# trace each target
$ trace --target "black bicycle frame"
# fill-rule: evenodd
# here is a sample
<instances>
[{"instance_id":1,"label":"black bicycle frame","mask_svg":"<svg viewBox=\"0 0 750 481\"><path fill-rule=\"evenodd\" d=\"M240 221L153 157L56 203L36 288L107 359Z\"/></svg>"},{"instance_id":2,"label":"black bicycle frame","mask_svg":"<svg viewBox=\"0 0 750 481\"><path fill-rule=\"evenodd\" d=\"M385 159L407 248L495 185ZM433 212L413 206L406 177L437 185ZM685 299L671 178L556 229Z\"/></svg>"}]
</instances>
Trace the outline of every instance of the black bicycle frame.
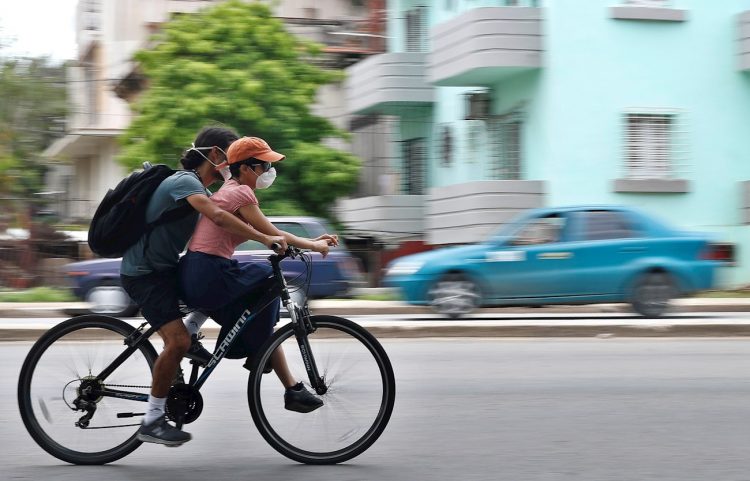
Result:
<instances>
[{"instance_id":1,"label":"black bicycle frame","mask_svg":"<svg viewBox=\"0 0 750 481\"><path fill-rule=\"evenodd\" d=\"M214 352L212 357L199 377L195 380L191 379L190 384L197 389L201 388L218 364L234 344L251 320L280 297L283 304L288 308L303 361L312 387L320 394L325 393L326 389L323 379L319 376L307 337L315 329L307 321L309 313L296 311L293 307L285 279L280 267L280 262L288 255L274 255L269 257L272 266L274 282L259 299L252 303L241 315ZM151 327L134 340L129 337L124 341L129 347L124 351L96 377L97 381L102 382L113 372L131 355L137 350L138 345L154 333L155 329ZM96 391L96 395L144 402L148 402L148 394L110 389L104 388Z\"/></svg>"}]
</instances>

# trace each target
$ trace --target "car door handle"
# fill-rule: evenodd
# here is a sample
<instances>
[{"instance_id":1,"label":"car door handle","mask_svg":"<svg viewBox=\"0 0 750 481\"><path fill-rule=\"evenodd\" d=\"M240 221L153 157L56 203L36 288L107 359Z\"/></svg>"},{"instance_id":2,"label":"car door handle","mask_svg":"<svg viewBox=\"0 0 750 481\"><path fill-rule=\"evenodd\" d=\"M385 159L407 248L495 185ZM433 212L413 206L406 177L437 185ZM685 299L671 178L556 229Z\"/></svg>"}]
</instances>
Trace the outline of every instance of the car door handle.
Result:
<instances>
[{"instance_id":1,"label":"car door handle","mask_svg":"<svg viewBox=\"0 0 750 481\"><path fill-rule=\"evenodd\" d=\"M644 247L626 247L628 248L623 248L619 251L622 253L632 253L643 252L647 249Z\"/></svg>"},{"instance_id":2,"label":"car door handle","mask_svg":"<svg viewBox=\"0 0 750 481\"><path fill-rule=\"evenodd\" d=\"M538 259L545 260L558 260L569 259L573 257L573 252L546 252L544 253L539 253L537 256Z\"/></svg>"}]
</instances>

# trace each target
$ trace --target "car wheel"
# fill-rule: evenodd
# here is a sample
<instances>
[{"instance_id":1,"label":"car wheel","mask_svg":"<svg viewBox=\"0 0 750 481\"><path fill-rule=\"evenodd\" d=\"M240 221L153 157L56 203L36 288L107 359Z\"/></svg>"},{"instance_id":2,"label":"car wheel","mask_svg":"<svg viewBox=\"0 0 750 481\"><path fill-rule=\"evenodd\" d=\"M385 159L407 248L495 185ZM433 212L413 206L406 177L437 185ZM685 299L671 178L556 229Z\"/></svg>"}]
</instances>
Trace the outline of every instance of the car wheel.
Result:
<instances>
[{"instance_id":1,"label":"car wheel","mask_svg":"<svg viewBox=\"0 0 750 481\"><path fill-rule=\"evenodd\" d=\"M476 283L463 274L457 273L452 273L444 276L430 289L429 294L430 305L437 312L450 318L454 319L458 318L475 310L481 304L481 295L480 290Z\"/></svg>"},{"instance_id":2,"label":"car wheel","mask_svg":"<svg viewBox=\"0 0 750 481\"><path fill-rule=\"evenodd\" d=\"M131 317L138 312L138 306L134 304L131 299L123 288L112 281L104 281L91 289L86 294L85 301L91 305L90 309L91 313L108 315L116 317Z\"/></svg>"},{"instance_id":3,"label":"car wheel","mask_svg":"<svg viewBox=\"0 0 750 481\"><path fill-rule=\"evenodd\" d=\"M677 296L677 290L674 283L669 275L664 273L650 273L642 276L636 283L634 287L631 303L634 310L639 314L647 318L656 318L661 316L669 309L671 300Z\"/></svg>"}]
</instances>

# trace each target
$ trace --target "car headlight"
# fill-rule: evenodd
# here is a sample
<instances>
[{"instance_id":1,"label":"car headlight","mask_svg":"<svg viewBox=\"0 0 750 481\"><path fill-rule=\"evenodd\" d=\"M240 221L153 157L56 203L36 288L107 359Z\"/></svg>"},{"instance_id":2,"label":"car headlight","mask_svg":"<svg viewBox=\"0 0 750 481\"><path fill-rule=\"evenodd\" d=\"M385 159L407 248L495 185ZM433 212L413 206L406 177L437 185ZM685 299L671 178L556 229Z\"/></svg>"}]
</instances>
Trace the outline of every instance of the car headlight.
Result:
<instances>
[{"instance_id":1,"label":"car headlight","mask_svg":"<svg viewBox=\"0 0 750 481\"><path fill-rule=\"evenodd\" d=\"M397 263L388 269L387 274L390 275L409 275L415 273L420 270L424 263L420 261L407 261L403 262Z\"/></svg>"}]
</instances>

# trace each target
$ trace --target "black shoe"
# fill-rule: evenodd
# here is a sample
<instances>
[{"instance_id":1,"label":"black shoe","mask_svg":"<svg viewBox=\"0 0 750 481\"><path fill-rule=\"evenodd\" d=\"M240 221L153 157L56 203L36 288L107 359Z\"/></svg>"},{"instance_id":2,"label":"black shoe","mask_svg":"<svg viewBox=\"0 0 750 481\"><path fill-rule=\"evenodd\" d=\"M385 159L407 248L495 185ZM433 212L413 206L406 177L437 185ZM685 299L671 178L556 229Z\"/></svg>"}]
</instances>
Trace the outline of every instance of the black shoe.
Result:
<instances>
[{"instance_id":1,"label":"black shoe","mask_svg":"<svg viewBox=\"0 0 750 481\"><path fill-rule=\"evenodd\" d=\"M192 439L191 435L172 426L166 420L165 415L162 415L149 425L141 425L136 436L138 440L144 442L162 444L168 446L178 446Z\"/></svg>"},{"instance_id":2,"label":"black shoe","mask_svg":"<svg viewBox=\"0 0 750 481\"><path fill-rule=\"evenodd\" d=\"M252 372L252 367L254 360L252 357L248 357L243 365L244 368L251 372ZM269 358L264 367L263 372L265 374L271 373L273 369L271 365L271 359Z\"/></svg>"},{"instance_id":3,"label":"black shoe","mask_svg":"<svg viewBox=\"0 0 750 481\"><path fill-rule=\"evenodd\" d=\"M317 409L324 405L323 401L311 393L304 387L303 383L299 382L298 384L286 390L284 395L285 409L292 411L303 413L308 413Z\"/></svg>"},{"instance_id":4,"label":"black shoe","mask_svg":"<svg viewBox=\"0 0 750 481\"><path fill-rule=\"evenodd\" d=\"M188 351L184 356L195 361L204 366L207 365L213 356L207 349L205 349L200 341L203 338L197 334L192 334L191 339L191 345Z\"/></svg>"}]
</instances>

